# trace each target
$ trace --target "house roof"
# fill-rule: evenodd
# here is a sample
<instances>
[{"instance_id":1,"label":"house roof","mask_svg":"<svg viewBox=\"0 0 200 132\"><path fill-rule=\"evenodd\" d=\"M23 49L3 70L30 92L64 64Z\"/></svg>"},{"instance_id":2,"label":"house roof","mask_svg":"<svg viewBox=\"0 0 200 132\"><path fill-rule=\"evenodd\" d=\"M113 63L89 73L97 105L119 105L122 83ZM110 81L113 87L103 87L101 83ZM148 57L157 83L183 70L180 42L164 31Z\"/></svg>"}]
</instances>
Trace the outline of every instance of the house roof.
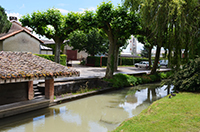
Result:
<instances>
[{"instance_id":1,"label":"house roof","mask_svg":"<svg viewBox=\"0 0 200 132\"><path fill-rule=\"evenodd\" d=\"M42 43L45 43L43 41L34 36L31 32L31 30L25 27L21 27L23 26L19 23L13 20L11 21L12 25L9 31L7 32L9 33L4 33L0 34L0 41L3 40L4 40L17 34L22 32L26 32L28 34L32 37L36 39Z\"/></svg>"},{"instance_id":2,"label":"house roof","mask_svg":"<svg viewBox=\"0 0 200 132\"><path fill-rule=\"evenodd\" d=\"M0 54L0 83L5 83L7 79L8 80L11 79L16 81L18 79L38 79L42 77L48 77L67 76L67 77L74 76L79 76L80 74L80 72L62 65L43 58L35 55L31 53L13 52L7 52L1 51Z\"/></svg>"},{"instance_id":3,"label":"house roof","mask_svg":"<svg viewBox=\"0 0 200 132\"><path fill-rule=\"evenodd\" d=\"M47 47L43 45L40 45L40 48L41 50L52 51L52 48Z\"/></svg>"},{"instance_id":4,"label":"house roof","mask_svg":"<svg viewBox=\"0 0 200 132\"><path fill-rule=\"evenodd\" d=\"M55 44L55 41L53 40L41 40L43 41L45 45L50 44ZM66 43L70 40L64 40L63 44L64 43Z\"/></svg>"}]
</instances>

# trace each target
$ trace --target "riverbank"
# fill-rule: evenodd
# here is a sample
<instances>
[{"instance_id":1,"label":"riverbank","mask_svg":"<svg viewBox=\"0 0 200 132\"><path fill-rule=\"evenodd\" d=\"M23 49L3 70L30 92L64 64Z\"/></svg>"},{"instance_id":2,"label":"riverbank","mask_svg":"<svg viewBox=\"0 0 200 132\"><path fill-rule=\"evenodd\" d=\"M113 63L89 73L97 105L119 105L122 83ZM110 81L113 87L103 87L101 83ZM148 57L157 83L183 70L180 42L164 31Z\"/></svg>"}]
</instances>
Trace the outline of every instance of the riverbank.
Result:
<instances>
[{"instance_id":1,"label":"riverbank","mask_svg":"<svg viewBox=\"0 0 200 132\"><path fill-rule=\"evenodd\" d=\"M179 131L183 132L190 131L195 132L199 132L200 128L200 115L199 111L200 107L200 94L198 93L189 93L183 92L185 93L179 93L175 96L171 98L165 97L157 101L156 101L143 111L139 115L125 121L113 132L124 132L143 131L147 132L152 131L156 132L167 131L179 132Z\"/></svg>"}]
</instances>

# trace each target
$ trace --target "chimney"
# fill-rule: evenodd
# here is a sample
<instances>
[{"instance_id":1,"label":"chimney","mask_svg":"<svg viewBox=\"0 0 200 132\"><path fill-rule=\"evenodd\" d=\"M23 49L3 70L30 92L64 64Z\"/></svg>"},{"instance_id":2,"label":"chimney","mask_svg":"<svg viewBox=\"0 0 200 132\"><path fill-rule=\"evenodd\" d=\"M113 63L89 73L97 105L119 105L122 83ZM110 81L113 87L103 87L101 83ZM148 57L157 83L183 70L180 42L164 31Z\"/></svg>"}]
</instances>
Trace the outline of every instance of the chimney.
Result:
<instances>
[{"instance_id":1,"label":"chimney","mask_svg":"<svg viewBox=\"0 0 200 132\"><path fill-rule=\"evenodd\" d=\"M9 18L10 22L12 20L16 20L17 22L17 17L13 16L9 16Z\"/></svg>"}]
</instances>

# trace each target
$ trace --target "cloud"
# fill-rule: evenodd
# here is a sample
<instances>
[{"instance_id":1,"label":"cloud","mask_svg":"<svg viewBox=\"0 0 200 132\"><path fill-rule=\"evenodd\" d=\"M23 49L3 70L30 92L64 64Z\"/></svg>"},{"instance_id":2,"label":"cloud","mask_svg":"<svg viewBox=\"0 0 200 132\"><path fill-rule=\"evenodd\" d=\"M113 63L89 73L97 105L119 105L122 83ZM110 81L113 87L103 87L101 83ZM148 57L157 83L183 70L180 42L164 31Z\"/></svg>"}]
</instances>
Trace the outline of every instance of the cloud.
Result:
<instances>
[{"instance_id":1,"label":"cloud","mask_svg":"<svg viewBox=\"0 0 200 132\"><path fill-rule=\"evenodd\" d=\"M87 10L90 11L95 11L97 9L95 7L91 7L86 9L82 8L79 8L79 10L82 10L78 12L82 13Z\"/></svg>"},{"instance_id":2,"label":"cloud","mask_svg":"<svg viewBox=\"0 0 200 132\"><path fill-rule=\"evenodd\" d=\"M18 13L7 13L6 11L8 18L9 16L13 16L17 17L18 21L22 16L22 15Z\"/></svg>"},{"instance_id":3,"label":"cloud","mask_svg":"<svg viewBox=\"0 0 200 132\"><path fill-rule=\"evenodd\" d=\"M57 7L58 11L59 9L62 14L66 14L70 12L70 11L64 9L58 8Z\"/></svg>"}]
</instances>

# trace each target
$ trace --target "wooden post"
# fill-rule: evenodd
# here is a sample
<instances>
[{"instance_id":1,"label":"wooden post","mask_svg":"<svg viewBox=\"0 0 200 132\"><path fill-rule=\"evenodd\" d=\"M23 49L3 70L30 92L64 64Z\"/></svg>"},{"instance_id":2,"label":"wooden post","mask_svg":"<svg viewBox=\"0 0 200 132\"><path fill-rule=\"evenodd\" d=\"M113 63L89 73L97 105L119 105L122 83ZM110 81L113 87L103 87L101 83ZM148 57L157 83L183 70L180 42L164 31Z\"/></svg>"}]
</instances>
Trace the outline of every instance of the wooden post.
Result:
<instances>
[{"instance_id":1,"label":"wooden post","mask_svg":"<svg viewBox=\"0 0 200 132\"><path fill-rule=\"evenodd\" d=\"M28 81L28 100L32 100L34 97L33 83L33 81Z\"/></svg>"},{"instance_id":2,"label":"wooden post","mask_svg":"<svg viewBox=\"0 0 200 132\"><path fill-rule=\"evenodd\" d=\"M45 97L46 99L50 99L50 102L53 102L54 100L54 79L52 78L45 78Z\"/></svg>"}]
</instances>

